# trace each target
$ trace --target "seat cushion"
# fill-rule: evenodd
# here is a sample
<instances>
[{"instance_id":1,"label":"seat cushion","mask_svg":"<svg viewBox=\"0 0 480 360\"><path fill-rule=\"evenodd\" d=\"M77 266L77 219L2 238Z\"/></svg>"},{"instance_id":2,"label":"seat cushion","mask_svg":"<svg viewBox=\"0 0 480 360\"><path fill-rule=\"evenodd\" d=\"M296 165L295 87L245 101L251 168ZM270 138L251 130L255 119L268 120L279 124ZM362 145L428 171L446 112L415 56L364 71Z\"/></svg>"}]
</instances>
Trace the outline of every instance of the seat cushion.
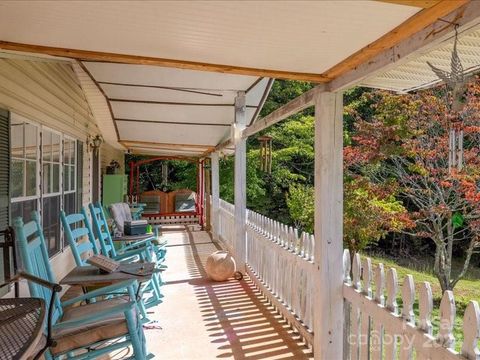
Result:
<instances>
[{"instance_id":1,"label":"seat cushion","mask_svg":"<svg viewBox=\"0 0 480 360\"><path fill-rule=\"evenodd\" d=\"M194 193L180 193L175 195L175 211L178 212L191 212L195 211L195 197Z\"/></svg>"},{"instance_id":2,"label":"seat cushion","mask_svg":"<svg viewBox=\"0 0 480 360\"><path fill-rule=\"evenodd\" d=\"M60 354L77 348L81 348L97 342L123 336L128 333L127 323L123 312L114 314L101 320L96 320L71 328L66 329L54 330L53 337L58 345L50 349L53 354ZM88 315L89 316L96 312L111 308L114 306L123 304L128 302L128 299L118 297L113 299L103 301L99 301L94 303L65 309L64 314L60 322L69 320L80 319ZM133 317L136 319L136 315Z\"/></svg>"}]
</instances>

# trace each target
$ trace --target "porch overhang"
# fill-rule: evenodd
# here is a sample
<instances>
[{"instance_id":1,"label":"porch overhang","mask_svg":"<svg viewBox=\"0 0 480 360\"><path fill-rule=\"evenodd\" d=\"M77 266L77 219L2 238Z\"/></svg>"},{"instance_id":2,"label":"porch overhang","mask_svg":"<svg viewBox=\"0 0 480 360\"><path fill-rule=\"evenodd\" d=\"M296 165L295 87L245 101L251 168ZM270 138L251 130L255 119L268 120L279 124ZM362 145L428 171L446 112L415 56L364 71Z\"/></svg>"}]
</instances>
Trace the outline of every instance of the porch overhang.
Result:
<instances>
[{"instance_id":1,"label":"porch overhang","mask_svg":"<svg viewBox=\"0 0 480 360\"><path fill-rule=\"evenodd\" d=\"M31 3L2 1L0 16L0 49L6 52L16 52L67 59L72 62L104 138L115 147L143 154L205 157L215 150L231 148L231 126L234 122L234 98L240 92L246 92L246 107L247 127L256 120L274 78L303 80L321 83L325 90L336 91L355 84L393 89L401 91L424 86L432 82L432 76L420 68L424 76L412 76L407 85L401 75L394 83L392 74L411 70L412 55L427 45L429 52L448 45L455 24L478 15L478 5L466 0L444 1L362 1L283 2L274 6L267 2L226 2L221 5L207 1L130 3L125 1L103 2L60 2L42 1ZM431 34L405 47L406 42L431 28Z\"/></svg>"}]
</instances>

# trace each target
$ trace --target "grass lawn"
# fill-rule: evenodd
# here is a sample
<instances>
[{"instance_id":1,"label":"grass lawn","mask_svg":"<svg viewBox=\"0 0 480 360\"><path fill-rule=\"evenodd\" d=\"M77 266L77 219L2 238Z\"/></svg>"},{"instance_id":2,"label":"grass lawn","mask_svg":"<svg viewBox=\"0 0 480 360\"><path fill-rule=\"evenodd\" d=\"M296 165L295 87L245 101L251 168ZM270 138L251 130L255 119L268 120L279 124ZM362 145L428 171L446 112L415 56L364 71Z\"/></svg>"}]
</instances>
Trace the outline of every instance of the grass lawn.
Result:
<instances>
[{"instance_id":1,"label":"grass lawn","mask_svg":"<svg viewBox=\"0 0 480 360\"><path fill-rule=\"evenodd\" d=\"M429 271L427 267L421 266L419 267L426 269L422 271L415 270L416 265L411 263L407 266L402 266L393 260L377 257L371 257L373 269L379 263L383 263L386 270L392 267L396 268L399 282L399 289L398 302L401 307L401 286L403 283L403 278L408 274L413 275L416 285L424 281L430 282L434 299L434 308L432 314L432 319L434 335L437 335L439 320L439 306L442 294L438 281L434 275ZM454 289L454 293L457 312L454 334L456 341L456 351L460 350L463 339L463 333L462 328L464 311L470 300L480 300L480 271L476 268L472 268L464 280L460 280ZM418 320L418 289L417 287L415 311Z\"/></svg>"}]
</instances>

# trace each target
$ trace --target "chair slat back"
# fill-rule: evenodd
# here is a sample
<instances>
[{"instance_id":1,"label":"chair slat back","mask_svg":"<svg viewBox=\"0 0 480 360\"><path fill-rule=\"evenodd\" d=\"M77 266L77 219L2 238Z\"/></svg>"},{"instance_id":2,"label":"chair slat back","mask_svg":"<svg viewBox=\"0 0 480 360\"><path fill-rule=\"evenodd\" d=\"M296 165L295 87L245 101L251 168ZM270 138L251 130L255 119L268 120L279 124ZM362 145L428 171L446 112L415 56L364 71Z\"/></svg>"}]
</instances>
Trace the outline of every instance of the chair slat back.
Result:
<instances>
[{"instance_id":1,"label":"chair slat back","mask_svg":"<svg viewBox=\"0 0 480 360\"><path fill-rule=\"evenodd\" d=\"M56 282L53 272L50 265L49 258L42 229L40 223L38 214L35 210L32 214L33 220L24 225L22 217L15 218L13 222L15 230L16 236L17 247L24 271L44 280L54 283ZM51 289L47 288L35 283L28 281L29 290L32 297L42 298L45 302L48 308L51 298ZM55 298L54 309L52 315L52 323L54 324L62 314L61 304L57 296Z\"/></svg>"},{"instance_id":2,"label":"chair slat back","mask_svg":"<svg viewBox=\"0 0 480 360\"><path fill-rule=\"evenodd\" d=\"M77 266L82 266L86 265L87 255L92 252L98 254L98 249L88 217L85 208L82 208L81 213L67 215L62 210L60 215L62 224L64 228L65 235L72 251ZM84 240L87 235L87 241Z\"/></svg>"},{"instance_id":3,"label":"chair slat back","mask_svg":"<svg viewBox=\"0 0 480 360\"><path fill-rule=\"evenodd\" d=\"M109 257L113 257L117 256L116 250L113 243L109 230L108 225L102 204L99 201L95 204L89 204L90 213L92 218L93 226L95 235L98 239L100 244L102 255Z\"/></svg>"}]
</instances>

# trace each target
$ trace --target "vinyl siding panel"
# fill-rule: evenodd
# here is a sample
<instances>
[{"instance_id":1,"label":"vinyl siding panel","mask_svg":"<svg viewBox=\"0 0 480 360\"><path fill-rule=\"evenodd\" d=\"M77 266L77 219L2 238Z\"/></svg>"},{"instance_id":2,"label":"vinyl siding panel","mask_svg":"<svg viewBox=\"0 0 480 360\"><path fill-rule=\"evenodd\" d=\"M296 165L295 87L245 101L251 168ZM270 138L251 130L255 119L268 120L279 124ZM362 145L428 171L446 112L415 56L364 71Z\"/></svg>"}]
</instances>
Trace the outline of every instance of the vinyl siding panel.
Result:
<instances>
[{"instance_id":1,"label":"vinyl siding panel","mask_svg":"<svg viewBox=\"0 0 480 360\"><path fill-rule=\"evenodd\" d=\"M83 188L82 204L87 205L91 199L90 160L91 154L87 150L85 143L88 135L96 135L99 131L72 66L65 62L20 60L16 59L0 59L0 107L20 115L34 122L64 133L84 142L83 157L83 183L77 185ZM65 276L74 266L74 260L68 247L60 253L54 256L51 261L54 272L58 280Z\"/></svg>"}]
</instances>

